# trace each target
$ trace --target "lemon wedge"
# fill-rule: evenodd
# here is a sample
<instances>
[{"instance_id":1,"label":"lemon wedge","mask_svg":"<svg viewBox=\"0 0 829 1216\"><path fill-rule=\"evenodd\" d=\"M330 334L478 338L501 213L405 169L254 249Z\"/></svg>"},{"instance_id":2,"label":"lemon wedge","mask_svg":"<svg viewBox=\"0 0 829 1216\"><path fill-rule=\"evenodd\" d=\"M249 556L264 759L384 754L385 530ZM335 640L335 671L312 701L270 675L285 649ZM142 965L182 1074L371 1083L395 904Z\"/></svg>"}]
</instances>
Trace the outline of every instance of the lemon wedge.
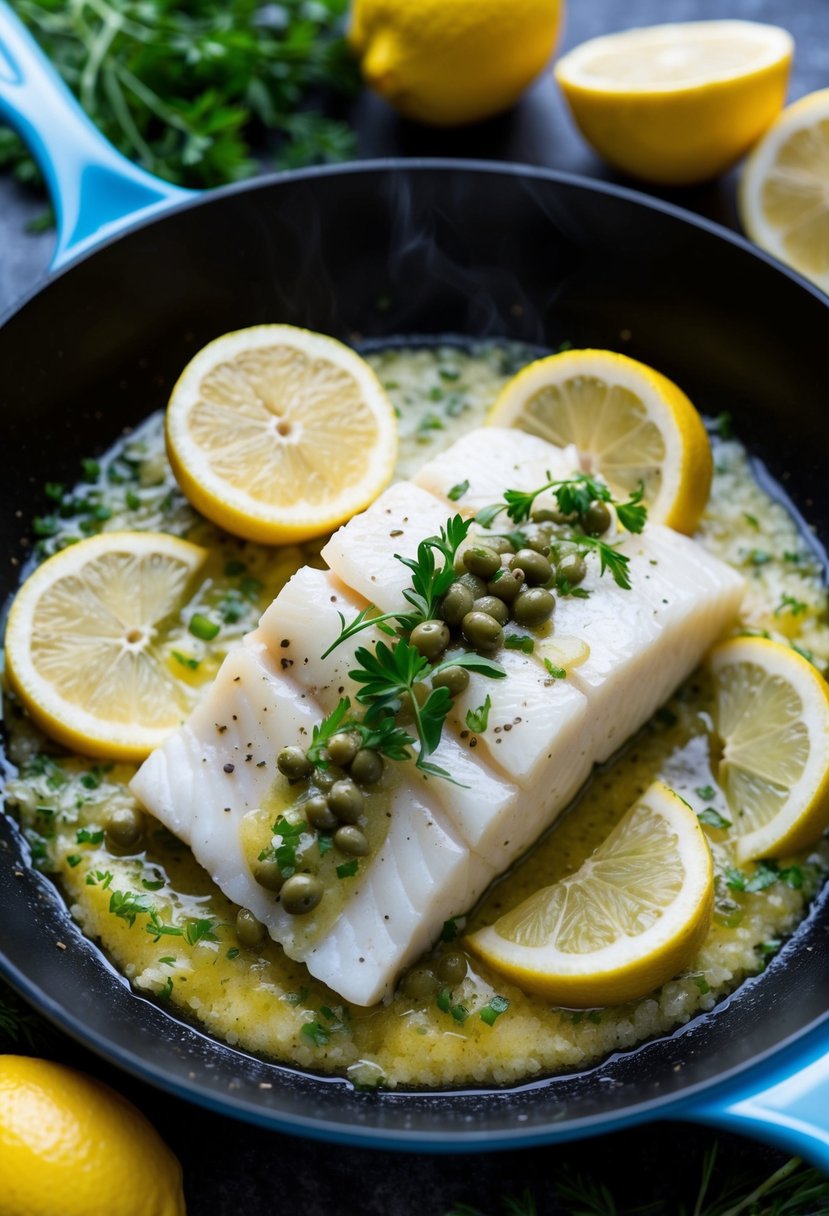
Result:
<instances>
[{"instance_id":1,"label":"lemon wedge","mask_svg":"<svg viewBox=\"0 0 829 1216\"><path fill-rule=\"evenodd\" d=\"M168 534L145 532L108 532L82 541L51 556L24 582L11 607L6 630L6 663L10 683L37 726L64 745L92 756L117 760L141 760L182 722L194 704L194 691L171 675L164 652L156 644L162 623L180 611L192 580L208 557L206 550Z\"/></svg>"},{"instance_id":2,"label":"lemon wedge","mask_svg":"<svg viewBox=\"0 0 829 1216\"><path fill-rule=\"evenodd\" d=\"M738 861L784 856L815 843L829 824L829 685L810 663L786 644L761 638L735 638L714 649L709 662L716 684L715 728L722 747L718 778L732 812L732 821L738 834L736 853Z\"/></svg>"},{"instance_id":3,"label":"lemon wedge","mask_svg":"<svg viewBox=\"0 0 829 1216\"><path fill-rule=\"evenodd\" d=\"M714 895L712 857L695 814L671 789L656 781L626 813L603 843L574 874L540 890L491 925L468 936L467 943L476 954L523 989L539 993L561 1006L585 1008L615 1004L641 998L689 965L709 929Z\"/></svg>"},{"instance_id":4,"label":"lemon wedge","mask_svg":"<svg viewBox=\"0 0 829 1216\"><path fill-rule=\"evenodd\" d=\"M554 73L583 136L604 159L640 179L662 184L683 185L704 181L722 172L747 151L768 128L784 105L794 43L787 31L778 27L746 21L716 20L639 28L600 37L581 44L559 60Z\"/></svg>"},{"instance_id":5,"label":"lemon wedge","mask_svg":"<svg viewBox=\"0 0 829 1216\"><path fill-rule=\"evenodd\" d=\"M515 426L560 446L576 444L585 470L601 473L618 499L628 496L642 481L650 520L690 534L694 530L709 497L712 473L710 445L700 416L686 395L661 373L627 356L604 350L576 350L553 355L530 364L505 385L486 419L489 425Z\"/></svg>"},{"instance_id":6,"label":"lemon wedge","mask_svg":"<svg viewBox=\"0 0 829 1216\"><path fill-rule=\"evenodd\" d=\"M742 175L739 194L740 217L745 230L755 242L829 292L829 89L823 89L801 99L786 109L749 158Z\"/></svg>"},{"instance_id":7,"label":"lemon wedge","mask_svg":"<svg viewBox=\"0 0 829 1216\"><path fill-rule=\"evenodd\" d=\"M372 369L354 351L332 338L287 325L263 325L223 335L204 347L186 367L171 394L166 421L167 448L173 471L185 495L198 510L228 532L271 545L299 541L329 532L373 501L391 478L397 454L397 428L394 410Z\"/></svg>"}]
</instances>

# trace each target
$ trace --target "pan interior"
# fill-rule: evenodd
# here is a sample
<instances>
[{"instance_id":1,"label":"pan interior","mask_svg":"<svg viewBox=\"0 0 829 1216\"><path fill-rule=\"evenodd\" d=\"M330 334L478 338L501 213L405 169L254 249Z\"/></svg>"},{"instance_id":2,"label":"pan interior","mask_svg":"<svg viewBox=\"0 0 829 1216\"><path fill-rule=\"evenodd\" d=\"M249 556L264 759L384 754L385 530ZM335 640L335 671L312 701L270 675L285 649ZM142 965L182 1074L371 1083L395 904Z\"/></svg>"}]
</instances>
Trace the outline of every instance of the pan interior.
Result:
<instances>
[{"instance_id":1,"label":"pan interior","mask_svg":"<svg viewBox=\"0 0 829 1216\"><path fill-rule=\"evenodd\" d=\"M496 170L425 166L391 172L381 167L296 177L223 195L139 230L84 260L29 301L0 331L0 361L5 370L9 463L4 481L4 595L14 589L29 540L24 524L42 509L42 482L71 477L77 462L162 405L176 372L196 348L218 332L273 320L302 324L356 342L383 341L395 334L502 336L551 349L563 342L623 349L677 379L707 414L731 413L737 430L822 535L829 507L812 458L823 429L818 409L820 335L825 333L826 305L794 281L740 247L665 211L579 183ZM0 904L4 925L5 971L38 1004L78 1036L132 1069L204 1101L263 1121L406 1140L450 1134L459 1144L479 1130L526 1138L588 1124L704 1084L796 1033L822 1014L821 988L829 971L824 894L793 939L760 979L745 984L714 1016L588 1072L501 1092L361 1095L335 1080L314 1078L256 1060L204 1037L133 994L71 925L51 887L26 867L23 845L12 824L5 820L0 848Z\"/></svg>"}]
</instances>

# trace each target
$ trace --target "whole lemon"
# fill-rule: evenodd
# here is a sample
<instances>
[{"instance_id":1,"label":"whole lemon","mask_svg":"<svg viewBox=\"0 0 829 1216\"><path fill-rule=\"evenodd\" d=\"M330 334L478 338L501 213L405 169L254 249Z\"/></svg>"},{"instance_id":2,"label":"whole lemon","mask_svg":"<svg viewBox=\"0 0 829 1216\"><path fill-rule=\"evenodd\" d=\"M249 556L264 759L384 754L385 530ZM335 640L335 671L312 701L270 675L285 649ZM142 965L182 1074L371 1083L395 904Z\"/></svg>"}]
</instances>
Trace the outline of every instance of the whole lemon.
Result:
<instances>
[{"instance_id":1,"label":"whole lemon","mask_svg":"<svg viewBox=\"0 0 829 1216\"><path fill-rule=\"evenodd\" d=\"M105 1085L66 1066L27 1057L0 1055L0 1216L104 1216L186 1216L180 1164L150 1124L135 1107Z\"/></svg>"},{"instance_id":2,"label":"whole lemon","mask_svg":"<svg viewBox=\"0 0 829 1216\"><path fill-rule=\"evenodd\" d=\"M360 58L364 81L403 115L436 126L460 125L483 119L510 107L551 58L559 28L563 0L378 0L355 0L349 32L349 42Z\"/></svg>"}]
</instances>

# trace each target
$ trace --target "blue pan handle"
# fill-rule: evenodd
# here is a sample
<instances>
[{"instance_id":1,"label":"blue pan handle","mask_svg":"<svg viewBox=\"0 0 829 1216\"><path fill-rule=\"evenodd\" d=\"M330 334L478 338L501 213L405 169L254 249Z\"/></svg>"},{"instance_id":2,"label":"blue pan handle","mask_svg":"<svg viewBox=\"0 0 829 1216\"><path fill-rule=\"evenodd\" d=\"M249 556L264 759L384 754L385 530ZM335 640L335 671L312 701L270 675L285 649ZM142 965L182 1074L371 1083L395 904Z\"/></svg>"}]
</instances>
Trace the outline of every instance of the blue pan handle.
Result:
<instances>
[{"instance_id":1,"label":"blue pan handle","mask_svg":"<svg viewBox=\"0 0 829 1216\"><path fill-rule=\"evenodd\" d=\"M760 1139L797 1156L807 1159L829 1176L829 1022L824 1021L801 1039L729 1081L685 1102L669 1115L707 1124Z\"/></svg>"},{"instance_id":2,"label":"blue pan handle","mask_svg":"<svg viewBox=\"0 0 829 1216\"><path fill-rule=\"evenodd\" d=\"M45 176L56 212L57 242L51 268L56 269L83 250L133 221L195 196L195 192L173 186L139 168L121 154L100 134L6 1L0 0L0 118L18 131L37 160Z\"/></svg>"}]
</instances>

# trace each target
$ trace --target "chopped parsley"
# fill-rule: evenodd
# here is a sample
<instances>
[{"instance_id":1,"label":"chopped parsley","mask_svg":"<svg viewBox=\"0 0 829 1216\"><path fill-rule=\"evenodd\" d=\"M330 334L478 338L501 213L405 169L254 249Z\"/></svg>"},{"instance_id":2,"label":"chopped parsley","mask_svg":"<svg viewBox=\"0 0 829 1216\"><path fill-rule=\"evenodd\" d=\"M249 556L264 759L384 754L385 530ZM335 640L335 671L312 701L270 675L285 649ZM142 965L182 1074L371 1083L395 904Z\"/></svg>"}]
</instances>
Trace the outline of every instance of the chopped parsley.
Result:
<instances>
[{"instance_id":1,"label":"chopped parsley","mask_svg":"<svg viewBox=\"0 0 829 1216\"><path fill-rule=\"evenodd\" d=\"M566 678L567 673L565 669L552 663L550 659L545 657L543 660L545 668L550 676L554 679L562 679Z\"/></svg>"},{"instance_id":2,"label":"chopped parsley","mask_svg":"<svg viewBox=\"0 0 829 1216\"><path fill-rule=\"evenodd\" d=\"M481 733L487 729L489 715L491 708L491 699L488 693L483 704L476 708L468 710L465 717L467 727L474 733Z\"/></svg>"},{"instance_id":3,"label":"chopped parsley","mask_svg":"<svg viewBox=\"0 0 829 1216\"><path fill-rule=\"evenodd\" d=\"M199 639L208 642L214 639L220 631L221 626L203 614L199 613L195 613L191 618L188 627L190 633Z\"/></svg>"},{"instance_id":4,"label":"chopped parsley","mask_svg":"<svg viewBox=\"0 0 829 1216\"><path fill-rule=\"evenodd\" d=\"M469 1016L469 1011L467 1007L461 1003L457 1003L452 1000L452 991L447 985L438 991L436 998L436 1003L441 1011L449 1014L458 1024L463 1024Z\"/></svg>"},{"instance_id":5,"label":"chopped parsley","mask_svg":"<svg viewBox=\"0 0 829 1216\"><path fill-rule=\"evenodd\" d=\"M352 858L352 859L337 866L336 873L338 879L343 879L355 876L359 868L359 858Z\"/></svg>"},{"instance_id":6,"label":"chopped parsley","mask_svg":"<svg viewBox=\"0 0 829 1216\"><path fill-rule=\"evenodd\" d=\"M470 483L468 479L467 479L453 486L448 492L447 496L451 501L456 502L460 500L465 495L469 489Z\"/></svg>"},{"instance_id":7,"label":"chopped parsley","mask_svg":"<svg viewBox=\"0 0 829 1216\"><path fill-rule=\"evenodd\" d=\"M499 995L494 995L490 1000L487 1005L481 1008L479 1016L487 1025L492 1026L495 1022L509 1007L509 999Z\"/></svg>"},{"instance_id":8,"label":"chopped parsley","mask_svg":"<svg viewBox=\"0 0 829 1216\"><path fill-rule=\"evenodd\" d=\"M104 830L91 831L85 828L81 828L76 830L76 840L78 844L87 843L95 845L101 844L104 839Z\"/></svg>"},{"instance_id":9,"label":"chopped parsley","mask_svg":"<svg viewBox=\"0 0 829 1216\"><path fill-rule=\"evenodd\" d=\"M726 818L722 815L713 807L707 807L697 813L697 817L700 823L720 829L728 828L732 826L731 821Z\"/></svg>"},{"instance_id":10,"label":"chopped parsley","mask_svg":"<svg viewBox=\"0 0 829 1216\"><path fill-rule=\"evenodd\" d=\"M534 650L534 639L528 635L521 635L514 634L506 636L505 643L505 649L517 650L526 654L531 654Z\"/></svg>"}]
</instances>

